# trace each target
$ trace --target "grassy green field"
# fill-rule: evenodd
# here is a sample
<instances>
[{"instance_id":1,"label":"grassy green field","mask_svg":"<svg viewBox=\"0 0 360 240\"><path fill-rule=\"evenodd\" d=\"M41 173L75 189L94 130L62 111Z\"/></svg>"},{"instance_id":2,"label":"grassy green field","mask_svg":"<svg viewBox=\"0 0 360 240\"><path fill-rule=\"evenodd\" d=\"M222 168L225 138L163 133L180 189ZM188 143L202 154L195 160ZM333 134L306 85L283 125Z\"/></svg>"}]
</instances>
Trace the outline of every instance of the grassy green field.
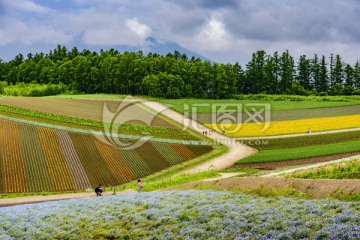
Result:
<instances>
[{"instance_id":1,"label":"grassy green field","mask_svg":"<svg viewBox=\"0 0 360 240\"><path fill-rule=\"evenodd\" d=\"M285 138L269 139L245 140L240 142L249 145L259 150L259 152L251 156L237 162L237 164L271 162L291 160L325 156L360 151L360 131L352 131L346 132L328 134L312 135L306 136Z\"/></svg>"},{"instance_id":2,"label":"grassy green field","mask_svg":"<svg viewBox=\"0 0 360 240\"><path fill-rule=\"evenodd\" d=\"M100 99L104 100L109 99L114 99L119 100L124 99L128 96L127 95L111 94L104 94L100 93L98 94L85 94L67 95L66 94L62 95L48 96L45 98L59 98L78 99Z\"/></svg>"},{"instance_id":3,"label":"grassy green field","mask_svg":"<svg viewBox=\"0 0 360 240\"><path fill-rule=\"evenodd\" d=\"M143 189L144 192L152 191L166 188L178 185L187 183L215 177L219 177L221 175L215 170L210 170L208 171L200 172L192 174L182 174L178 176L168 178L160 179L162 180L148 181L143 179L142 182L146 188ZM138 182L134 181L132 183L126 184L125 184L119 188L123 190L128 189L138 190L137 189L137 183Z\"/></svg>"},{"instance_id":4,"label":"grassy green field","mask_svg":"<svg viewBox=\"0 0 360 240\"><path fill-rule=\"evenodd\" d=\"M222 100L196 99L158 99L158 101L168 106L181 113L185 113L184 106L189 106L189 112L192 112L193 107L197 107L196 108L197 113L212 113L212 106L215 104L242 104L243 106L242 110L244 111L244 107L248 104L262 104L266 103L271 105L271 111L297 110L304 109L309 109L330 108L334 107L356 105L360 104L360 97L356 96L348 97L343 96L341 97L337 96L317 97L313 96L309 97L302 97L290 98L290 96L283 96L275 95L273 96L268 96L263 99L249 99L249 98L241 100L230 99ZM197 106L203 104L207 106Z\"/></svg>"},{"instance_id":5,"label":"grassy green field","mask_svg":"<svg viewBox=\"0 0 360 240\"><path fill-rule=\"evenodd\" d=\"M265 150L238 161L236 164L258 163L269 162L274 162L291 160L308 158L340 154L344 153L355 152L360 152L360 140L356 140L352 141L348 141L323 145L316 145L312 146L295 148L287 149L283 149Z\"/></svg>"}]
</instances>

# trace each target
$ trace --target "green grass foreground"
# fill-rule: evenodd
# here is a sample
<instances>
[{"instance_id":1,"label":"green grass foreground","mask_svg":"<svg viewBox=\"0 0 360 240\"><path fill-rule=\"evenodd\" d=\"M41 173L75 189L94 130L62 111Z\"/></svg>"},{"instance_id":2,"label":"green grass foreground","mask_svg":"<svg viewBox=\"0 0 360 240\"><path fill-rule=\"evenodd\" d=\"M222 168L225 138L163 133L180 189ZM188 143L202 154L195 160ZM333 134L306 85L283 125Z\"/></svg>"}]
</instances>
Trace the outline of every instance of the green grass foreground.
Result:
<instances>
[{"instance_id":1,"label":"green grass foreground","mask_svg":"<svg viewBox=\"0 0 360 240\"><path fill-rule=\"evenodd\" d=\"M360 152L360 140L356 140L354 141L343 142L324 145L320 145L304 147L288 149L283 149L267 150L261 151L253 155L243 159L236 162L237 165L251 163L257 163L272 162L292 160L299 159L307 158L324 156L340 154L345 153L356 152Z\"/></svg>"},{"instance_id":2,"label":"green grass foreground","mask_svg":"<svg viewBox=\"0 0 360 240\"><path fill-rule=\"evenodd\" d=\"M144 186L143 191L146 192L162 189L178 185L205 179L217 177L222 176L215 170L207 170L209 171L204 171L192 174L182 174L174 177L166 178L165 179L152 181L142 180L142 182ZM126 184L119 188L116 189L118 190L123 190L131 188L129 189L137 190L137 183L135 180L134 182L127 184Z\"/></svg>"}]
</instances>

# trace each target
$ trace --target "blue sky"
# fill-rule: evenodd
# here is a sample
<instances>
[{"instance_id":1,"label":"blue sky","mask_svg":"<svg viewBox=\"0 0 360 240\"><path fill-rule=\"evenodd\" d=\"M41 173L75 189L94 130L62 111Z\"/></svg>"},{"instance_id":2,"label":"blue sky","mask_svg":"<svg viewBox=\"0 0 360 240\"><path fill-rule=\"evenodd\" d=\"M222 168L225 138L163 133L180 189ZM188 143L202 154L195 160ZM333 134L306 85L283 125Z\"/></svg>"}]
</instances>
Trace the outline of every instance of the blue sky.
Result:
<instances>
[{"instance_id":1,"label":"blue sky","mask_svg":"<svg viewBox=\"0 0 360 240\"><path fill-rule=\"evenodd\" d=\"M214 61L246 64L250 59L252 53L258 50L264 50L270 55L275 51L282 52L287 49L296 59L301 53L311 57L315 53L329 57L331 53L340 54L345 62L353 64L360 58L360 1L354 0L239 0L100 0L0 0L0 58L8 61L19 53L47 52L58 44L66 45L70 50L73 46L96 47L101 45L104 49L123 45L127 45L141 49L146 49L149 43L146 38L151 37L175 42Z\"/></svg>"}]
</instances>

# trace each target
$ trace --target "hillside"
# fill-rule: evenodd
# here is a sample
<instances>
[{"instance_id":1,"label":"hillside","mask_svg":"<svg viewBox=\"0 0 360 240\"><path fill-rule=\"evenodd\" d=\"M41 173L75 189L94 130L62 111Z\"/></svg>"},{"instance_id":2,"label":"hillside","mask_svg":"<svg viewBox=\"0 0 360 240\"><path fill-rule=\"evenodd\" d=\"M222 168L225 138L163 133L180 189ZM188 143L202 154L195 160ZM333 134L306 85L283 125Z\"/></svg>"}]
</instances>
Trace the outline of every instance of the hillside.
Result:
<instances>
[{"instance_id":1,"label":"hillside","mask_svg":"<svg viewBox=\"0 0 360 240\"><path fill-rule=\"evenodd\" d=\"M175 143L145 142L140 146L132 150L118 149L103 137L88 134L59 130L0 119L0 169L0 193L55 191L65 191L89 188L101 183L107 186L119 185L138 178L143 177L171 166L197 157L211 151L211 146L184 145ZM123 140L127 144L133 144L138 140Z\"/></svg>"}]
</instances>

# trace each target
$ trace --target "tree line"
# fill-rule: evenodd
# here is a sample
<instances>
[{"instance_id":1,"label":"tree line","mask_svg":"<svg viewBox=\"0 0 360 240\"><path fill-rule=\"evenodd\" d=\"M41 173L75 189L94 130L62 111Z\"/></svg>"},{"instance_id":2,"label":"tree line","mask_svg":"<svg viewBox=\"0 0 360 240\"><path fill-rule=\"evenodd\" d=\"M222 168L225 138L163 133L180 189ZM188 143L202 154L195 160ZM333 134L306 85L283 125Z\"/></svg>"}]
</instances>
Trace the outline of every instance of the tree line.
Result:
<instances>
[{"instance_id":1,"label":"tree line","mask_svg":"<svg viewBox=\"0 0 360 240\"><path fill-rule=\"evenodd\" d=\"M253 53L252 58L243 69L239 63L231 64L213 63L185 55L177 51L164 56L156 53L151 53L144 55L142 51L121 53L113 48L107 51L93 52L86 49L80 52L76 47L69 50L64 46L58 45L55 49L46 54L42 53L27 54L26 59L21 53L7 63L0 59L0 81L10 86L18 84L65 85L67 89L82 93L107 93L141 95L169 98L183 98L187 97L221 99L231 98L238 94L255 94L259 93L272 94L325 95L343 95L360 94L360 60L352 65L343 62L340 55L332 55L328 58L315 54L310 58L302 54L296 62L287 50L281 54L275 52L272 56L261 50Z\"/></svg>"}]
</instances>

